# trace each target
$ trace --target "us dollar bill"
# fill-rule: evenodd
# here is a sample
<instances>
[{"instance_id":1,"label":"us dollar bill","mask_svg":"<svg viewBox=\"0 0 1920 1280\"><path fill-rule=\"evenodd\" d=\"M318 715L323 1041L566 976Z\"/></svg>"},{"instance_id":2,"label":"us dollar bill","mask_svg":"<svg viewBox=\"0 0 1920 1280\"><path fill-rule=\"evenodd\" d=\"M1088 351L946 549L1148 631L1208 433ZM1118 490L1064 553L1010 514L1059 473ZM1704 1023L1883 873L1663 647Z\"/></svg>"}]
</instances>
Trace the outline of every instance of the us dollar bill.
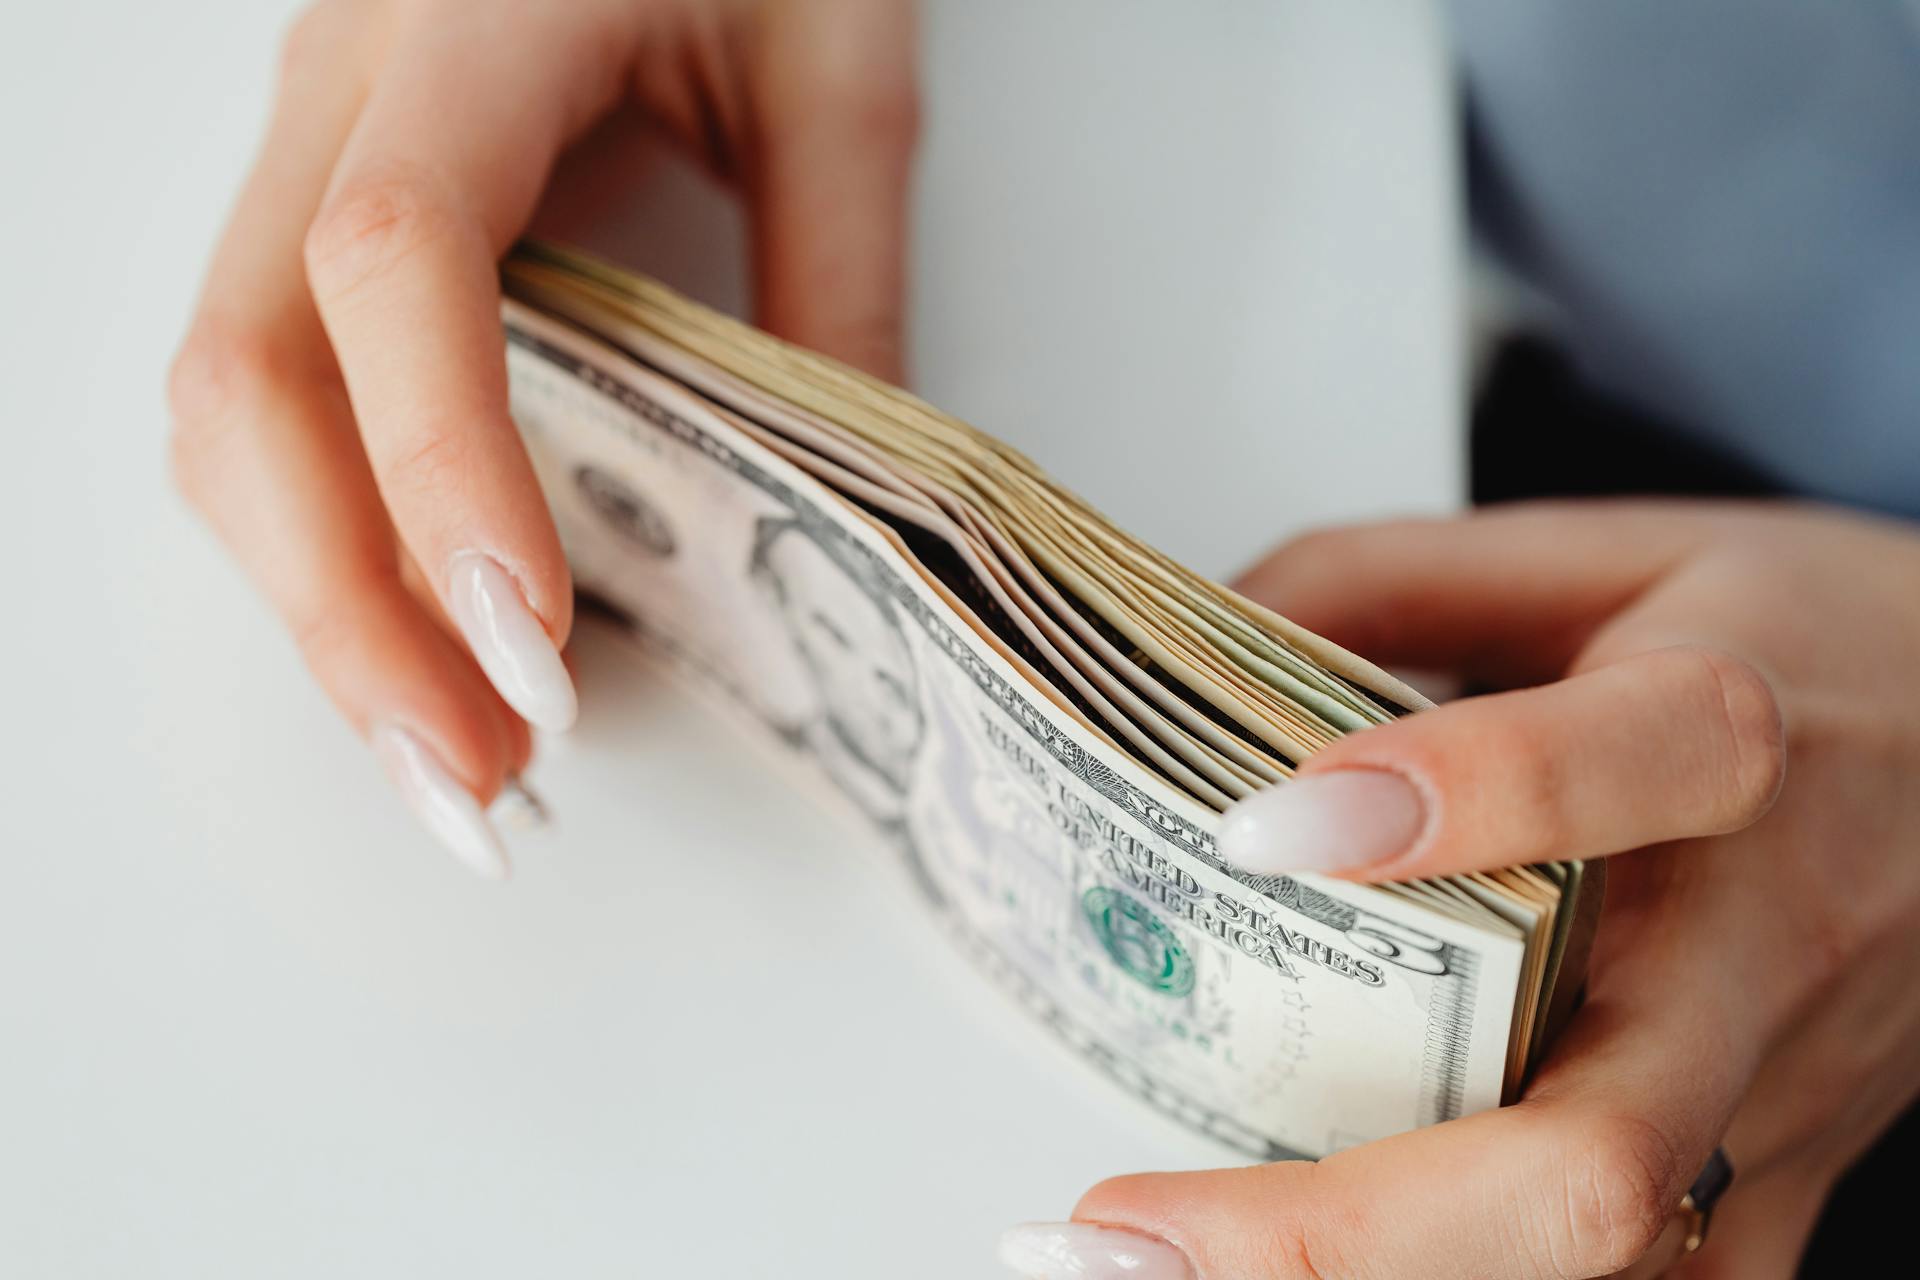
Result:
<instances>
[{"instance_id":1,"label":"us dollar bill","mask_svg":"<svg viewBox=\"0 0 1920 1280\"><path fill-rule=\"evenodd\" d=\"M1316 1155L1499 1104L1519 984L1522 943L1368 887L1306 877L1249 876L1226 866L1214 850L1218 818L1047 699L876 519L757 440L732 410L588 334L512 301L505 308L512 405L582 590L610 604L658 656L799 766L858 821L955 946L1095 1074L1190 1127L1256 1159Z\"/></svg>"}]
</instances>

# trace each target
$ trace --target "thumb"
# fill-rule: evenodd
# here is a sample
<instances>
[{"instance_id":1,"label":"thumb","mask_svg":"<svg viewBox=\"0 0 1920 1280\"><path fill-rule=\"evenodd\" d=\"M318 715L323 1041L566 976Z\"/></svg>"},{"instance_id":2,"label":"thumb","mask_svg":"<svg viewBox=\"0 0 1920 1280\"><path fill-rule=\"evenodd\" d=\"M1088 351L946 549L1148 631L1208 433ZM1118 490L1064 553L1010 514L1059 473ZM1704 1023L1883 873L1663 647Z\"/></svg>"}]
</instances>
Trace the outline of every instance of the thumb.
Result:
<instances>
[{"instance_id":1,"label":"thumb","mask_svg":"<svg viewBox=\"0 0 1920 1280\"><path fill-rule=\"evenodd\" d=\"M1467 1280L1514 1276L1594 1277L1614 1274L1661 1245L1675 1210L1719 1141L1754 1068L1756 1055L1726 1053L1728 1044L1761 1044L1754 1013L1734 1000L1697 1001L1695 991L1669 988L1638 1002L1596 997L1523 1102L1350 1148L1324 1159L1195 1172L1137 1174L1104 1180L1081 1197L1071 1222L1019 1225L1002 1236L1001 1259L1017 1274L1039 1280ZM1645 968L1623 976L1630 996L1645 974L1685 959L1692 933L1678 930L1650 944Z\"/></svg>"}]
</instances>

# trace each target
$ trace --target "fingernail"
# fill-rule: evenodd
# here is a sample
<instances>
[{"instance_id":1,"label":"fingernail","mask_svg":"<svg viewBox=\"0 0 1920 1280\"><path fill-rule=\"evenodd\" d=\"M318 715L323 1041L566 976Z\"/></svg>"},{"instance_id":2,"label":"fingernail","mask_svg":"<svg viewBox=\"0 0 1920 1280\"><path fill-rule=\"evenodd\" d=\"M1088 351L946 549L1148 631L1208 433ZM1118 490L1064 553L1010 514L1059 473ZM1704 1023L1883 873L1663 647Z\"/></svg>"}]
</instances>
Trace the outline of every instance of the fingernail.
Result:
<instances>
[{"instance_id":1,"label":"fingernail","mask_svg":"<svg viewBox=\"0 0 1920 1280\"><path fill-rule=\"evenodd\" d=\"M480 552L461 552L453 558L448 571L450 612L486 675L505 701L529 723L557 733L571 727L577 716L577 697L570 675L543 624L529 608L513 578L492 558Z\"/></svg>"},{"instance_id":2,"label":"fingernail","mask_svg":"<svg viewBox=\"0 0 1920 1280\"><path fill-rule=\"evenodd\" d=\"M376 729L370 739L376 754L413 812L446 849L476 874L489 879L505 879L511 870L504 849L474 796L451 775L435 754L410 732L390 724Z\"/></svg>"},{"instance_id":3,"label":"fingernail","mask_svg":"<svg viewBox=\"0 0 1920 1280\"><path fill-rule=\"evenodd\" d=\"M1221 858L1238 868L1261 873L1309 872L1344 873L1388 862L1411 848L1425 825L1425 808L1420 794L1406 778L1386 770L1357 768L1307 776L1260 791L1225 811L1218 847Z\"/></svg>"},{"instance_id":4,"label":"fingernail","mask_svg":"<svg viewBox=\"0 0 1920 1280\"><path fill-rule=\"evenodd\" d=\"M1092 1223L1020 1223L1004 1232L999 1241L998 1259L1015 1273L1031 1280L1192 1280L1194 1272L1183 1254L1165 1240L1142 1233Z\"/></svg>"},{"instance_id":5,"label":"fingernail","mask_svg":"<svg viewBox=\"0 0 1920 1280\"><path fill-rule=\"evenodd\" d=\"M487 817L497 826L516 831L534 831L545 827L549 820L548 809L543 799L516 774L506 779L492 804L487 808Z\"/></svg>"}]
</instances>

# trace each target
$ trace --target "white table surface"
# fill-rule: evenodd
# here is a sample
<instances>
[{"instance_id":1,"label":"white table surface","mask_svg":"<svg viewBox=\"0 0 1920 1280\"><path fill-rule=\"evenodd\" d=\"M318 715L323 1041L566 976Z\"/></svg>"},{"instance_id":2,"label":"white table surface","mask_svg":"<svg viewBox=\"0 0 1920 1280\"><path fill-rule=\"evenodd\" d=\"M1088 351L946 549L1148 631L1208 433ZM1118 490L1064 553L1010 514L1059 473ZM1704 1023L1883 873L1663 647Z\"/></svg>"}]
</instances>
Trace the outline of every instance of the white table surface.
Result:
<instances>
[{"instance_id":1,"label":"white table surface","mask_svg":"<svg viewBox=\"0 0 1920 1280\"><path fill-rule=\"evenodd\" d=\"M521 874L506 888L475 881L428 845L306 676L272 618L165 484L161 384L205 258L256 136L287 5L119 3L10 12L0 59L4 247L5 605L0 611L6 742L0 749L0 1275L11 1277L425 1276L986 1276L1004 1223L1066 1213L1083 1188L1111 1173L1231 1159L1112 1092L1001 1002L923 923L903 882L739 750L731 734L589 627L578 646L585 711L577 733L543 744L533 777L557 814L552 830L514 840ZM1451 504L1459 488L1453 185L1435 20L1426 5L1218 4L935 0L927 17L929 126L919 197L915 360L927 395L1016 441L1119 519L1204 570L1222 573L1302 523ZM727 230L698 191L669 181L648 192L647 254L670 274L728 293Z\"/></svg>"}]
</instances>

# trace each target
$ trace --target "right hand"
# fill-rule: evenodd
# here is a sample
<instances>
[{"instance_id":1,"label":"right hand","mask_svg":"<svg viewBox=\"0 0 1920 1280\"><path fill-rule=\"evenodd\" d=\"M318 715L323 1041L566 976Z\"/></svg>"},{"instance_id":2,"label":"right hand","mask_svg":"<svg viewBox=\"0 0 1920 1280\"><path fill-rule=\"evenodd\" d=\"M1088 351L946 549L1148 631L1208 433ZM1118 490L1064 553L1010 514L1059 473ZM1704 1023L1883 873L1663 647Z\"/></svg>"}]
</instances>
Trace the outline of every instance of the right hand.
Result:
<instances>
[{"instance_id":1,"label":"right hand","mask_svg":"<svg viewBox=\"0 0 1920 1280\"><path fill-rule=\"evenodd\" d=\"M348 720L372 741L415 810L455 853L482 874L505 875L506 858L482 808L530 757L528 723L561 731L575 718L575 691L559 655L571 622L571 582L558 538L508 409L496 262L531 220L557 157L602 117L635 102L739 189L752 214L757 322L778 334L897 381L900 375L906 188L916 128L914 17L907 0L577 0L548 6L504 0L320 0L289 35L267 140L220 243L171 381L176 479L283 616L313 673Z\"/></svg>"}]
</instances>

